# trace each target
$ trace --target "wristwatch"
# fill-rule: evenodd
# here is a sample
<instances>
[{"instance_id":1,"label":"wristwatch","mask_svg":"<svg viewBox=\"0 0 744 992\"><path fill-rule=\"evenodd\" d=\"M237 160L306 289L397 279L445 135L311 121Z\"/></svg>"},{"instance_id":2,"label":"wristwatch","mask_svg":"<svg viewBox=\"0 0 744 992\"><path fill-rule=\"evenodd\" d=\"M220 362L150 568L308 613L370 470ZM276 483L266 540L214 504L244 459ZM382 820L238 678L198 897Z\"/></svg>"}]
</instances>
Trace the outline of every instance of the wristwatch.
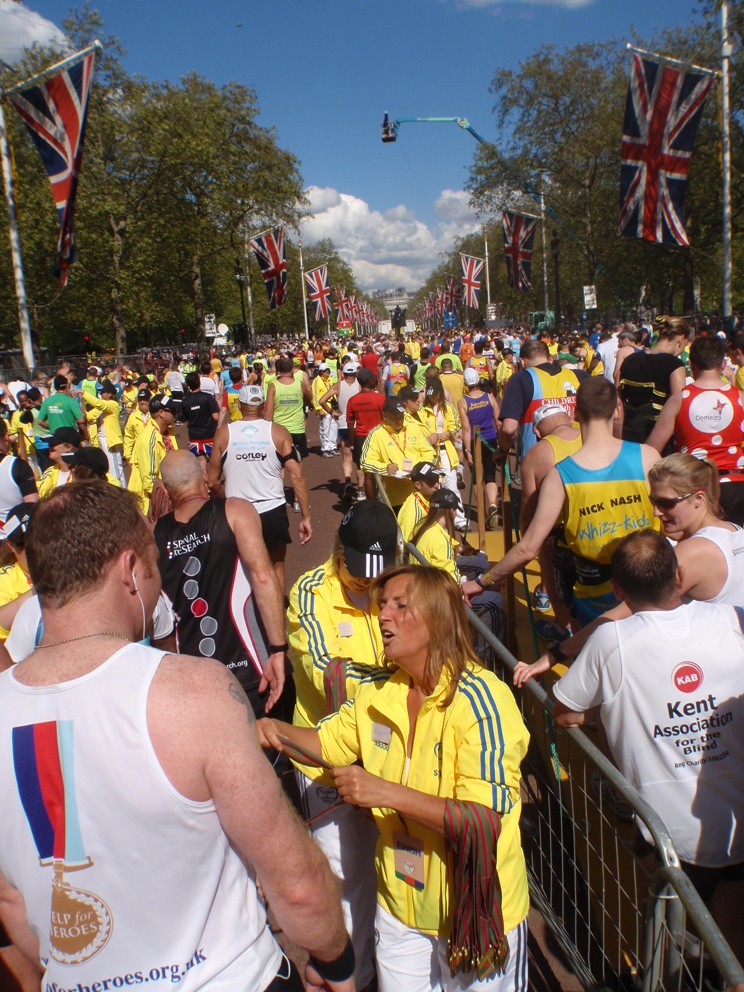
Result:
<instances>
[{"instance_id":1,"label":"wristwatch","mask_svg":"<svg viewBox=\"0 0 744 992\"><path fill-rule=\"evenodd\" d=\"M557 639L550 642L547 646L546 651L552 655L557 662L570 662L572 659L563 652L561 646L561 642Z\"/></svg>"},{"instance_id":2,"label":"wristwatch","mask_svg":"<svg viewBox=\"0 0 744 992\"><path fill-rule=\"evenodd\" d=\"M493 584L493 579L491 576L489 571L487 571L475 578L476 583L483 589L485 589Z\"/></svg>"},{"instance_id":3,"label":"wristwatch","mask_svg":"<svg viewBox=\"0 0 744 992\"><path fill-rule=\"evenodd\" d=\"M276 645L269 644L267 647L269 655L276 653L285 653L289 648L288 644L285 640L284 644Z\"/></svg>"}]
</instances>

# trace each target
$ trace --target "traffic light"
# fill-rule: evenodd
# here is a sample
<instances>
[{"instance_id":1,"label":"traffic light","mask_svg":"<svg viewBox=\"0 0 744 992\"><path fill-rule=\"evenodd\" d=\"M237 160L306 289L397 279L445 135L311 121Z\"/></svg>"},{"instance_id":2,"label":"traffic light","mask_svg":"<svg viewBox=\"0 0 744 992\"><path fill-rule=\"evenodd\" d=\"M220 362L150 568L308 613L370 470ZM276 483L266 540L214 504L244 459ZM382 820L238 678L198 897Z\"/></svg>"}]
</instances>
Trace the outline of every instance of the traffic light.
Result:
<instances>
[{"instance_id":1,"label":"traffic light","mask_svg":"<svg viewBox=\"0 0 744 992\"><path fill-rule=\"evenodd\" d=\"M392 143L396 141L397 133L397 128L395 122L390 122L388 112L385 112L383 122L381 128L381 137L383 143Z\"/></svg>"}]
</instances>

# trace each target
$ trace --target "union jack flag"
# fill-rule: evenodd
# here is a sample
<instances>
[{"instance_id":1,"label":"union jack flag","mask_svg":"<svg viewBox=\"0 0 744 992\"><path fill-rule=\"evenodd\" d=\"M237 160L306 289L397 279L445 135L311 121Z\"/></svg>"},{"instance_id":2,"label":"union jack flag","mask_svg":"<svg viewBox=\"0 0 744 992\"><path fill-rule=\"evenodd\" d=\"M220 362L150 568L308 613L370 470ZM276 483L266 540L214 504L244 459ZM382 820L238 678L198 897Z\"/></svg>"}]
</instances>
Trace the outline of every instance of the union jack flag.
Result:
<instances>
[{"instance_id":1,"label":"union jack flag","mask_svg":"<svg viewBox=\"0 0 744 992\"><path fill-rule=\"evenodd\" d=\"M455 311L461 295L456 278L452 276L447 279L445 294L445 311Z\"/></svg>"},{"instance_id":2,"label":"union jack flag","mask_svg":"<svg viewBox=\"0 0 744 992\"><path fill-rule=\"evenodd\" d=\"M286 255L286 249L284 237L284 227L281 226L250 239L250 246L256 258L262 274L267 292L270 311L285 303L286 295L287 268Z\"/></svg>"},{"instance_id":3,"label":"union jack flag","mask_svg":"<svg viewBox=\"0 0 744 992\"><path fill-rule=\"evenodd\" d=\"M484 264L484 260L479 258L463 254L461 254L462 274L462 283L464 300L465 306L477 309L479 304L479 296L481 281L480 277Z\"/></svg>"},{"instance_id":4,"label":"union jack flag","mask_svg":"<svg viewBox=\"0 0 744 992\"><path fill-rule=\"evenodd\" d=\"M445 308L445 290L437 286L436 291L436 310L437 316L443 316Z\"/></svg>"},{"instance_id":5,"label":"union jack flag","mask_svg":"<svg viewBox=\"0 0 744 992\"><path fill-rule=\"evenodd\" d=\"M349 323L351 319L350 306L350 299L346 295L345 288L337 286L334 288L336 295L336 301L334 305L336 312L336 317L337 323Z\"/></svg>"},{"instance_id":6,"label":"union jack flag","mask_svg":"<svg viewBox=\"0 0 744 992\"><path fill-rule=\"evenodd\" d=\"M525 215L503 210L502 221L507 267L507 279L508 285L521 291L533 291L531 280L531 270L532 248L538 218L532 215Z\"/></svg>"},{"instance_id":7,"label":"union jack flag","mask_svg":"<svg viewBox=\"0 0 744 992\"><path fill-rule=\"evenodd\" d=\"M314 308L316 321L320 321L328 317L330 310L330 289L328 283L328 272L327 265L323 265L305 273L305 279Z\"/></svg>"},{"instance_id":8,"label":"union jack flag","mask_svg":"<svg viewBox=\"0 0 744 992\"><path fill-rule=\"evenodd\" d=\"M689 244L683 221L683 200L695 136L706 98L715 81L713 77L680 70L634 55L626 105L621 154L620 207L617 230L618 235L641 238L653 242L685 246Z\"/></svg>"},{"instance_id":9,"label":"union jack flag","mask_svg":"<svg viewBox=\"0 0 744 992\"><path fill-rule=\"evenodd\" d=\"M64 287L67 282L67 271L76 259L74 217L78 184L82 161L88 102L95 54L91 52L47 81L10 95L9 99L23 119L40 154L50 182L57 209L60 229L55 266L55 273Z\"/></svg>"}]
</instances>

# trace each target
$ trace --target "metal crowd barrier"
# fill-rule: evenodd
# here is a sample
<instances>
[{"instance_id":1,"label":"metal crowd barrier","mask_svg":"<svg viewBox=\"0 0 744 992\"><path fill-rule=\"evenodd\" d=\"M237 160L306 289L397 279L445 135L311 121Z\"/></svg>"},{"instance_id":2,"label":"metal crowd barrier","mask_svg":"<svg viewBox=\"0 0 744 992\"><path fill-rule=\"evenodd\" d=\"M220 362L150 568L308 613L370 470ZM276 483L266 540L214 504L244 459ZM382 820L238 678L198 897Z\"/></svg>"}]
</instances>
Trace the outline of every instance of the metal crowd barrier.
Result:
<instances>
[{"instance_id":1,"label":"metal crowd barrier","mask_svg":"<svg viewBox=\"0 0 744 992\"><path fill-rule=\"evenodd\" d=\"M656 811L644 800L597 746L598 730L555 727L552 701L544 687L533 679L514 694L532 738L522 769L522 833L532 904L541 913L577 979L586 990L635 989L639 992L710 992L744 983L744 972L708 910L681 867L669 832ZM467 614L484 664L510 684L517 660L469 607ZM427 561L412 544L400 548L424 565ZM653 846L644 843L635 821L642 821L653 841ZM379 476L376 484L382 500L389 504Z\"/></svg>"}]
</instances>

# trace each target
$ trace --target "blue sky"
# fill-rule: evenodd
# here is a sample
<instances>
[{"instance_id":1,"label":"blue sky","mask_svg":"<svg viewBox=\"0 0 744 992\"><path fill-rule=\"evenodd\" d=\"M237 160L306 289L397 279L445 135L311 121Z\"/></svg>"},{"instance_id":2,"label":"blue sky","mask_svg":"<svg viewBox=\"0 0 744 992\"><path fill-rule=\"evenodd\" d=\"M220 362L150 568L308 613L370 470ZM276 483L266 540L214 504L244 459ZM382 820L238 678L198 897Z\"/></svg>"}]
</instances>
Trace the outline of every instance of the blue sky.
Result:
<instances>
[{"instance_id":1,"label":"blue sky","mask_svg":"<svg viewBox=\"0 0 744 992\"><path fill-rule=\"evenodd\" d=\"M403 124L395 145L382 145L378 131L383 116L465 116L486 139L496 139L489 83L497 67L514 67L545 41L561 48L581 42L628 38L631 25L644 37L667 25L686 23L694 16L694 0L259 0L100 0L95 5L105 19L107 31L119 36L127 47L126 68L150 78L174 80L193 69L220 84L233 80L256 88L264 125L276 127L279 142L298 156L316 217L302 231L306 241L332 236L366 290L403 284L413 291L438 262L438 253L451 246L453 237L474 229L477 223L462 188L477 143L454 124ZM15 45L49 36L71 5L63 0L0 0L0 57L11 62Z\"/></svg>"}]
</instances>

